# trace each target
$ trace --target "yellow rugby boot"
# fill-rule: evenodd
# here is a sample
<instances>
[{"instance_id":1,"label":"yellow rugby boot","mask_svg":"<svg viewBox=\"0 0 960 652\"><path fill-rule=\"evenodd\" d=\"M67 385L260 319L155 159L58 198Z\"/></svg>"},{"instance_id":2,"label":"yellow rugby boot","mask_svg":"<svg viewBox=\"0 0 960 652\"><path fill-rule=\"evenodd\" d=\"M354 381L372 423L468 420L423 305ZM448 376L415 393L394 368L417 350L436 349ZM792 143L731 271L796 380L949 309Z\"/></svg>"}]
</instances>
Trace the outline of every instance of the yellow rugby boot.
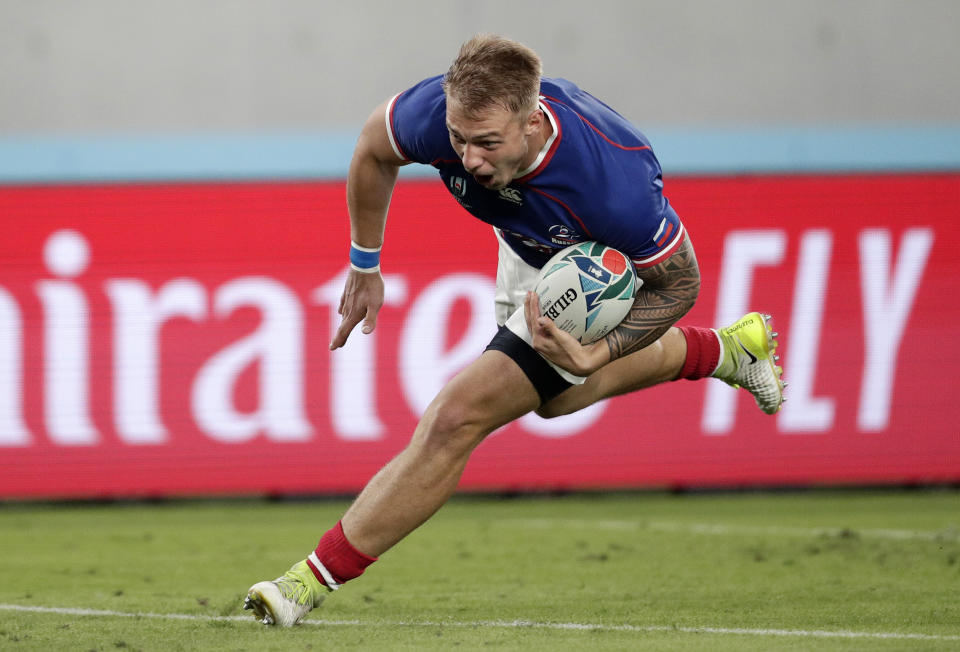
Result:
<instances>
[{"instance_id":1,"label":"yellow rugby boot","mask_svg":"<svg viewBox=\"0 0 960 652\"><path fill-rule=\"evenodd\" d=\"M305 559L295 565L282 576L272 581L263 581L251 586L244 602L244 610L253 610L256 618L265 625L274 625L288 627L295 625L310 611L321 604L329 589L315 578Z\"/></svg>"},{"instance_id":2,"label":"yellow rugby boot","mask_svg":"<svg viewBox=\"0 0 960 652\"><path fill-rule=\"evenodd\" d=\"M782 407L786 383L782 381L782 368L775 363L780 359L774 352L778 344L776 339L778 335L770 326L771 316L753 312L746 315L729 327L718 330L722 345L721 361L713 376L722 380L733 387L746 389L752 394L759 408L767 414L774 414Z\"/></svg>"}]
</instances>

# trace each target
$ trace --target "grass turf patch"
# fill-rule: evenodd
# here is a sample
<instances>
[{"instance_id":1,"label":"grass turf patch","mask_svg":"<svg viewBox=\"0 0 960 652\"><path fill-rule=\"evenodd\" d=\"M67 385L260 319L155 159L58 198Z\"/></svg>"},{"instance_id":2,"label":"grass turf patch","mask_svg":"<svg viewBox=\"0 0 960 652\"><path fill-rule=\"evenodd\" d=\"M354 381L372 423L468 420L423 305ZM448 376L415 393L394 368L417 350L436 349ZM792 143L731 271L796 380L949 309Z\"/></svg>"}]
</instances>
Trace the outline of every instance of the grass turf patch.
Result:
<instances>
[{"instance_id":1,"label":"grass turf patch","mask_svg":"<svg viewBox=\"0 0 960 652\"><path fill-rule=\"evenodd\" d=\"M180 501L159 504L67 505L10 504L0 507L0 605L101 610L100 615L2 610L0 648L21 649L451 649L575 649L588 645L596 649L956 649L960 644L960 493L953 491L816 491L795 493L594 495L504 500L479 497L460 497L308 617L310 624L284 631L264 628L242 617L241 600L249 584L276 576L304 556L347 506L346 502Z\"/></svg>"}]
</instances>

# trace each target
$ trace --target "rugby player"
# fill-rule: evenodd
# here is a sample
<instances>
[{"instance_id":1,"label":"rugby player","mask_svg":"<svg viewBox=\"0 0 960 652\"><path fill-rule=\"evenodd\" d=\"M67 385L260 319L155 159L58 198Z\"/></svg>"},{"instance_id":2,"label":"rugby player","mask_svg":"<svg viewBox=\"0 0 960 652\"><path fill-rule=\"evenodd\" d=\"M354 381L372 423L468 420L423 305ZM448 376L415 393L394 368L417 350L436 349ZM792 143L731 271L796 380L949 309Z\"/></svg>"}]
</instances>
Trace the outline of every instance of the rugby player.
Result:
<instances>
[{"instance_id":1,"label":"rugby player","mask_svg":"<svg viewBox=\"0 0 960 652\"><path fill-rule=\"evenodd\" d=\"M662 170L646 137L618 113L569 81L542 77L539 55L520 43L494 35L478 35L466 43L445 75L428 78L377 106L363 128L350 165L346 190L352 236L349 271L339 308L342 320L329 348L341 348L358 323L365 334L373 331L385 295L379 260L389 202L401 166L414 162L434 166L451 194L469 214L492 225L499 247L495 314L500 328L484 352L443 388L424 413L407 447L371 479L339 522L322 536L316 549L278 579L251 586L244 605L266 624L291 626L345 582L358 577L370 563L433 515L451 496L472 451L492 431L532 411L548 418L570 413L603 399L669 381L713 377L751 392L762 412L773 414L781 408L784 385L774 352L776 341L767 316L752 312L724 330L674 325L695 303L701 283L691 237L663 192ZM560 248L591 239L616 248L632 258L641 282L633 308L621 325L597 342L583 345L539 313L539 302L531 290L540 267Z\"/></svg>"}]
</instances>

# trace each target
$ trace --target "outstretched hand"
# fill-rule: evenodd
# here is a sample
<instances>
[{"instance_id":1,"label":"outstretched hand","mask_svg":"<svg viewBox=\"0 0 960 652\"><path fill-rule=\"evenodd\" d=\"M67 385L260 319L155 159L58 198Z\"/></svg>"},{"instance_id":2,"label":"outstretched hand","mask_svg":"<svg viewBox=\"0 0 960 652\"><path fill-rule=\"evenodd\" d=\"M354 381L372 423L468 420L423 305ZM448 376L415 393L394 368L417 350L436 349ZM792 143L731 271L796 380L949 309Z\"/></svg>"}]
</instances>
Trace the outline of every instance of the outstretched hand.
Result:
<instances>
[{"instance_id":1,"label":"outstretched hand","mask_svg":"<svg viewBox=\"0 0 960 652\"><path fill-rule=\"evenodd\" d=\"M338 309L338 313L342 316L342 320L330 344L330 351L342 347L357 324L363 321L361 332L368 334L372 332L376 326L377 315L384 302L384 282L380 273L363 273L350 269L347 276Z\"/></svg>"},{"instance_id":2,"label":"outstretched hand","mask_svg":"<svg viewBox=\"0 0 960 652\"><path fill-rule=\"evenodd\" d=\"M609 361L609 351L603 340L584 346L573 336L557 327L553 320L541 314L538 295L529 290L525 298L524 311L526 322L533 339L532 346L536 351L561 368L577 376L587 376L597 370Z\"/></svg>"}]
</instances>

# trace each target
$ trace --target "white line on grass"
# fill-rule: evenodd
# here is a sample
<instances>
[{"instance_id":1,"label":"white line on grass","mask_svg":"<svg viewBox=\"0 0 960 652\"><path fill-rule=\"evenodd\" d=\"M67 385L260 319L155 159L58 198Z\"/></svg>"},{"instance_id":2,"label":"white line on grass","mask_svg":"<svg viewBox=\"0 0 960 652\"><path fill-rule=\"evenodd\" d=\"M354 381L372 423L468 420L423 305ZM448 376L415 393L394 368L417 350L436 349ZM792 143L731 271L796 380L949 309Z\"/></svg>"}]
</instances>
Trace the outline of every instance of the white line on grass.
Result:
<instances>
[{"instance_id":1,"label":"white line on grass","mask_svg":"<svg viewBox=\"0 0 960 652\"><path fill-rule=\"evenodd\" d=\"M502 519L495 521L499 525L505 525L535 528L565 527L574 528L588 528L606 530L658 531L710 535L756 535L806 537L856 537L901 540L949 541L960 539L960 532L952 529L941 531L925 531L886 529L818 528L783 526L728 525L720 524L659 521L601 520L559 518L534 518L530 519Z\"/></svg>"},{"instance_id":2,"label":"white line on grass","mask_svg":"<svg viewBox=\"0 0 960 652\"><path fill-rule=\"evenodd\" d=\"M341 626L448 627L479 628L524 628L587 631L608 631L650 633L671 632L701 634L819 638L915 640L934 641L960 641L960 635L944 635L898 632L841 631L817 630L799 630L764 628L691 627L659 625L617 625L594 623L558 623L517 620L511 621L375 621L311 619L303 621L302 625L335 627ZM121 617L209 622L218 621L234 621L255 624L255 620L249 616L210 616L195 614L127 612L84 608L49 607L9 604L0 604L0 610L21 612L76 616Z\"/></svg>"}]
</instances>

